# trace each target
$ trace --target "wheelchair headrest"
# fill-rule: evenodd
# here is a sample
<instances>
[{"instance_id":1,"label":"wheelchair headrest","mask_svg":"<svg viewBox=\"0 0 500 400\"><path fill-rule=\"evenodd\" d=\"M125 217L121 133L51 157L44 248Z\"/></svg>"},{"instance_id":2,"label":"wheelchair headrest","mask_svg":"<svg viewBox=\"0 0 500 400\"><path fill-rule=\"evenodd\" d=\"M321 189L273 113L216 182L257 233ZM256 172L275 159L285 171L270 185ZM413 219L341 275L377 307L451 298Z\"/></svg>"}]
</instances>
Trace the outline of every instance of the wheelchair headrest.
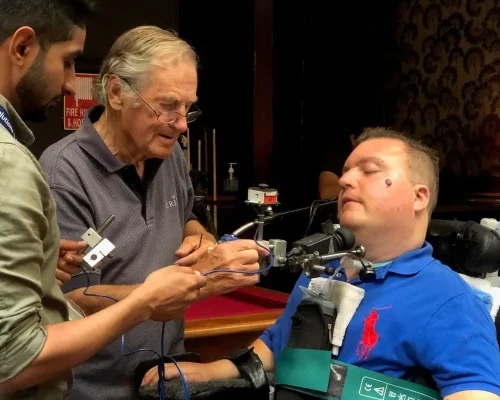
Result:
<instances>
[{"instance_id":1,"label":"wheelchair headrest","mask_svg":"<svg viewBox=\"0 0 500 400\"><path fill-rule=\"evenodd\" d=\"M431 220L428 228L426 240L433 246L433 256L440 261L456 271L471 276L482 276L487 273L497 272L500 268L500 234L496 231L472 221L465 222L453 220Z\"/></svg>"}]
</instances>

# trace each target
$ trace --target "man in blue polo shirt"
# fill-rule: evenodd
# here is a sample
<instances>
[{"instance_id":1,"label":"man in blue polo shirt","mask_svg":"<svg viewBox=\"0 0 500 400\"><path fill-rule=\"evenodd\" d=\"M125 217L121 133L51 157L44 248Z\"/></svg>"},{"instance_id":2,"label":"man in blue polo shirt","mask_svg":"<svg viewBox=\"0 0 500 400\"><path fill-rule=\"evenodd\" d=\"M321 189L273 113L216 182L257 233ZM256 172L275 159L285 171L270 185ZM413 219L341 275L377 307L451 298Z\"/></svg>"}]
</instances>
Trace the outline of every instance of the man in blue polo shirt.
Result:
<instances>
[{"instance_id":1,"label":"man in blue polo shirt","mask_svg":"<svg viewBox=\"0 0 500 400\"><path fill-rule=\"evenodd\" d=\"M337 360L398 378L412 380L418 369L424 368L431 373L441 395L447 400L473 399L478 400L498 399L500 394L500 355L494 324L485 306L480 302L460 276L432 257L432 248L425 240L429 219L437 201L438 181L438 159L430 149L416 141L391 130L378 128L365 131L358 140L358 144L346 161L340 181L341 189L338 199L338 212L341 225L354 231L357 243L365 246L367 259L376 266L376 281L364 284L353 271L347 270L340 278L364 290L364 297L348 327ZM308 287L310 280L301 275L281 317L253 345L266 370L273 370L278 356L287 345L291 327L291 319L302 299L301 286ZM184 364L180 366L189 381L199 381L239 377L239 372L230 360L222 360L207 364ZM177 377L178 373L170 366L166 372L169 379ZM149 384L154 380L153 373L147 373L143 384Z\"/></svg>"}]
</instances>

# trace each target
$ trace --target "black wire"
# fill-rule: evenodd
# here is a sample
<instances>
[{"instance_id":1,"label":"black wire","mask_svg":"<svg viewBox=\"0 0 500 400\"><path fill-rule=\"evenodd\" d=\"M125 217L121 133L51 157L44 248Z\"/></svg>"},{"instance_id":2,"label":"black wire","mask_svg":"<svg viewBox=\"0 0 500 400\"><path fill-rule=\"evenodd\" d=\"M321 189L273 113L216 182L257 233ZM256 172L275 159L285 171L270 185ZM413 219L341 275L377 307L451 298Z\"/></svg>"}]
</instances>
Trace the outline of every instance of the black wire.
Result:
<instances>
[{"instance_id":1,"label":"black wire","mask_svg":"<svg viewBox=\"0 0 500 400\"><path fill-rule=\"evenodd\" d=\"M304 207L292 210L285 211L278 213L274 213L273 215L267 216L264 219L265 222L268 223L276 219L284 216L290 214L311 209L311 206L308 206ZM321 207L326 205L333 204L337 202L337 198L332 200L314 200L317 201L325 201L325 203L323 204L318 205L317 207Z\"/></svg>"},{"instance_id":2,"label":"black wire","mask_svg":"<svg viewBox=\"0 0 500 400\"><path fill-rule=\"evenodd\" d=\"M310 210L309 215L309 220L304 236L308 236L313 221L316 214L317 210L320 206L332 204L337 202L337 199L332 199L328 200L314 200L310 206L309 209ZM318 205L315 203L324 203Z\"/></svg>"}]
</instances>

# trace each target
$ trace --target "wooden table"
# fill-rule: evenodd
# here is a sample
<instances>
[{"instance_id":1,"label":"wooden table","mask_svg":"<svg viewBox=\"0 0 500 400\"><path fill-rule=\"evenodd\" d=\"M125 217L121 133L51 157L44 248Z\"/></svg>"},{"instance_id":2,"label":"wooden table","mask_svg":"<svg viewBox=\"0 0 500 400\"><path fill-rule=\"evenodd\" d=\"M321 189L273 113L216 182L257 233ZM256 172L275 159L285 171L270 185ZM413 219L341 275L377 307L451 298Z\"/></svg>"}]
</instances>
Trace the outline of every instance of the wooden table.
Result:
<instances>
[{"instance_id":1,"label":"wooden table","mask_svg":"<svg viewBox=\"0 0 500 400\"><path fill-rule=\"evenodd\" d=\"M186 351L198 353L204 363L219 359L235 349L247 346L260 336L263 331L273 324L282 313L286 305L289 294L258 287L249 287L240 289L227 294L206 299L192 305L186 314L185 335L185 343Z\"/></svg>"}]
</instances>

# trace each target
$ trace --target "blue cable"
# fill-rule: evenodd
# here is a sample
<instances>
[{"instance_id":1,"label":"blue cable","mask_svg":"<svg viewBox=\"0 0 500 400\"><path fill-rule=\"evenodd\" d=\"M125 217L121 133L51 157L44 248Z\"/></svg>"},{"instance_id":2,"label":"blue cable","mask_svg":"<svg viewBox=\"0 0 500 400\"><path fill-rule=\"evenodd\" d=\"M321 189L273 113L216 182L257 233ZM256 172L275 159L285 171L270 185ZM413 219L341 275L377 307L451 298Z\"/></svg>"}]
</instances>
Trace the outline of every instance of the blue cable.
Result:
<instances>
[{"instance_id":1,"label":"blue cable","mask_svg":"<svg viewBox=\"0 0 500 400\"><path fill-rule=\"evenodd\" d=\"M116 303L119 301L111 296L99 294L87 293L87 291L89 288L90 282L89 275L89 271L82 267L81 266L81 270L85 273L87 280L87 285L84 290L83 293L85 296L93 297L97 297L109 299L115 302Z\"/></svg>"},{"instance_id":2,"label":"blue cable","mask_svg":"<svg viewBox=\"0 0 500 400\"><path fill-rule=\"evenodd\" d=\"M161 344L161 354L159 354L155 351L150 349L140 349L125 353L125 335L122 333L121 342L121 352L122 356L129 356L141 352L149 352L154 354L159 357L158 370L159 377L158 382L158 391L160 400L165 400L166 396L164 358L170 360L178 370L184 392L185 400L189 400L189 388L185 377L177 361L170 357L164 355L164 344L165 322L162 323ZM258 229L254 236L254 240L257 245L269 252L270 262L269 266L262 270L250 272L248 271L242 271L224 270L222 269L209 271L201 275L206 276L210 274L220 272L248 274L248 275L259 274L269 271L273 267L274 261L274 257L272 252L270 249L263 246L256 240ZM118 303L118 300L112 297L107 295L88 293L87 292L90 282L87 269L82 268L86 275L87 279L87 285L83 293L86 296L100 297L112 300ZM223 235L222 242L238 240L238 238L232 235Z\"/></svg>"},{"instance_id":3,"label":"blue cable","mask_svg":"<svg viewBox=\"0 0 500 400\"><path fill-rule=\"evenodd\" d=\"M158 382L158 388L159 394L163 392L166 397L165 380L164 355L164 338L165 326L165 322L162 323L161 340L161 355L159 369L158 373L159 377Z\"/></svg>"},{"instance_id":4,"label":"blue cable","mask_svg":"<svg viewBox=\"0 0 500 400\"><path fill-rule=\"evenodd\" d=\"M165 400L166 398L165 378L164 359L167 358L176 366L180 375L183 387L185 398L185 400L189 400L189 391L187 383L182 371L176 361L172 358L164 355L164 343L165 321L162 325L161 342L161 355L155 351L150 349L140 349L132 351L128 353L125 352L125 334L121 334L121 352L122 356L129 356L141 352L149 352L154 354L159 357L158 370L159 377L158 382L158 392L160 400ZM83 294L86 296L104 298L112 300L117 303L117 299L107 295L88 293L90 283L89 276L89 271L82 267L82 269L85 273L87 280L87 285L84 290Z\"/></svg>"}]
</instances>

